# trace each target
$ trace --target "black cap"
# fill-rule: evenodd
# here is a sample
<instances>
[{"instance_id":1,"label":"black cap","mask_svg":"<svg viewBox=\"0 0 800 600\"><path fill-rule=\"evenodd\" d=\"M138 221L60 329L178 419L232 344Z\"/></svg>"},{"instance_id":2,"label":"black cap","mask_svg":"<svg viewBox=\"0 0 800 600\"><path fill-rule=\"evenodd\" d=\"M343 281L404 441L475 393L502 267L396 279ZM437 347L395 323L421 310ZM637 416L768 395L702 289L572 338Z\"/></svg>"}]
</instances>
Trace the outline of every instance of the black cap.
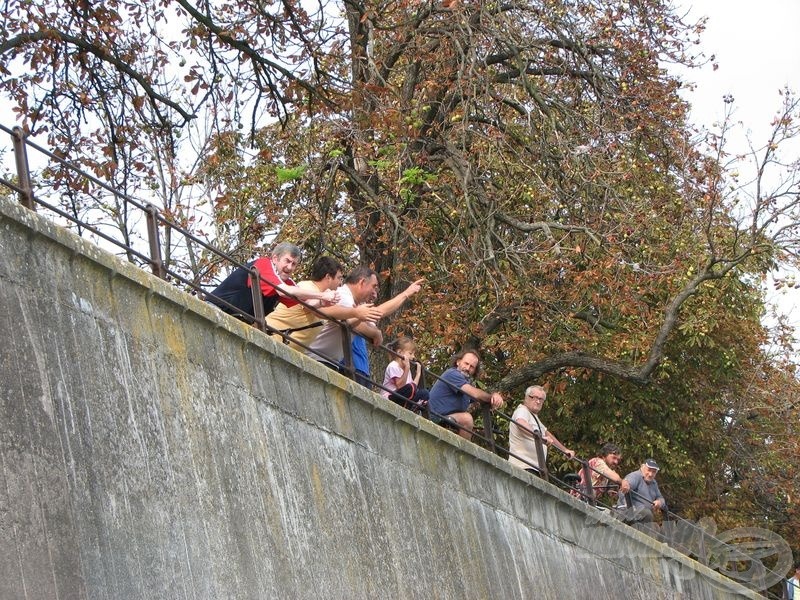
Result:
<instances>
[{"instance_id":1,"label":"black cap","mask_svg":"<svg viewBox=\"0 0 800 600\"><path fill-rule=\"evenodd\" d=\"M653 458L648 458L645 462L644 464L649 468L657 470L660 468L657 463Z\"/></svg>"}]
</instances>

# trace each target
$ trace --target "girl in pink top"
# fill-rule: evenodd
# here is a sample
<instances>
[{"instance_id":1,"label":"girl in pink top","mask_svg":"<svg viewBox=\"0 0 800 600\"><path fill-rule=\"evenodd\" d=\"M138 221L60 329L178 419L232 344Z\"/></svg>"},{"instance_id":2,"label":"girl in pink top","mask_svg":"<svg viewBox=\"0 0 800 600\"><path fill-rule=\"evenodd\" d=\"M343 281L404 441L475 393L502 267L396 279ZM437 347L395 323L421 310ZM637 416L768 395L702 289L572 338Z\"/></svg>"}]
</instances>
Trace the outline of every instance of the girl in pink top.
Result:
<instances>
[{"instance_id":1,"label":"girl in pink top","mask_svg":"<svg viewBox=\"0 0 800 600\"><path fill-rule=\"evenodd\" d=\"M418 387L422 370L420 363L415 361L416 344L411 338L403 337L396 341L395 346L398 356L386 367L383 385L387 389L382 391L382 395L392 401L417 412L427 404L429 394L428 390ZM412 376L412 362L416 373Z\"/></svg>"}]
</instances>

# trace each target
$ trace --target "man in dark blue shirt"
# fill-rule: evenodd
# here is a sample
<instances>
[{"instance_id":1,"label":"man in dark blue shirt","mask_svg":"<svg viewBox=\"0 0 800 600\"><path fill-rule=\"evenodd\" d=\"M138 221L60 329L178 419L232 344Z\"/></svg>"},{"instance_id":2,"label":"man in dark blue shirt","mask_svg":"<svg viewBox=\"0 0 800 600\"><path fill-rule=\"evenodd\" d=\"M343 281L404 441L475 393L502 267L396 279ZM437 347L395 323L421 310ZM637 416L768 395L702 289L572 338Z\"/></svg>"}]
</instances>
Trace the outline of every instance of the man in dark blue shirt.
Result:
<instances>
[{"instance_id":1,"label":"man in dark blue shirt","mask_svg":"<svg viewBox=\"0 0 800 600\"><path fill-rule=\"evenodd\" d=\"M493 409L501 408L504 404L503 396L498 392L487 392L473 385L471 380L478 372L480 361L480 357L476 350L462 350L453 358L452 367L445 371L430 390L429 405L431 420L440 423L446 419L457 423L459 435L471 441L474 420L469 411L470 405L474 402L482 402L489 403Z\"/></svg>"}]
</instances>

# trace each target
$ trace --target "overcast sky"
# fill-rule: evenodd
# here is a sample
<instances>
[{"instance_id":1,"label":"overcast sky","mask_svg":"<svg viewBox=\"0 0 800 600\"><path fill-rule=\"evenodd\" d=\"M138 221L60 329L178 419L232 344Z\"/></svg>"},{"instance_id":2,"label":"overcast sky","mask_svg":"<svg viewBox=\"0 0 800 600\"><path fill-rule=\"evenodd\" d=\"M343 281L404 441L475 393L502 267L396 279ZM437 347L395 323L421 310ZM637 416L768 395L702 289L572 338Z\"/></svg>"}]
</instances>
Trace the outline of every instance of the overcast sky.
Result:
<instances>
[{"instance_id":1,"label":"overcast sky","mask_svg":"<svg viewBox=\"0 0 800 600\"><path fill-rule=\"evenodd\" d=\"M800 94L800 0L678 0L679 4L688 9L691 22L703 16L708 16L707 28L702 37L701 47L707 56L715 55L719 67L715 72L710 65L685 75L697 84L697 89L687 96L693 107L693 119L698 124L708 125L721 118L723 111L723 95L730 94L735 98L736 116L751 128L754 134L765 131L780 102L778 91L786 85Z\"/></svg>"},{"instance_id":2,"label":"overcast sky","mask_svg":"<svg viewBox=\"0 0 800 600\"><path fill-rule=\"evenodd\" d=\"M722 118L724 109L723 96L730 95L734 97L735 118L743 123L755 146L763 145L769 132L769 123L780 107L781 99L778 92L786 86L800 95L800 0L675 0L689 12L688 22L693 22L703 16L708 16L707 28L703 35L700 48L708 56L714 55L719 68L714 71L711 65L681 75L696 84L696 89L683 95L692 105L692 119L696 125L711 129ZM771 284L768 288L766 298L794 323L800 337L800 281L798 274L798 287L775 290ZM746 152L745 138L738 138L731 151ZM800 151L800 143L795 147Z\"/></svg>"}]
</instances>

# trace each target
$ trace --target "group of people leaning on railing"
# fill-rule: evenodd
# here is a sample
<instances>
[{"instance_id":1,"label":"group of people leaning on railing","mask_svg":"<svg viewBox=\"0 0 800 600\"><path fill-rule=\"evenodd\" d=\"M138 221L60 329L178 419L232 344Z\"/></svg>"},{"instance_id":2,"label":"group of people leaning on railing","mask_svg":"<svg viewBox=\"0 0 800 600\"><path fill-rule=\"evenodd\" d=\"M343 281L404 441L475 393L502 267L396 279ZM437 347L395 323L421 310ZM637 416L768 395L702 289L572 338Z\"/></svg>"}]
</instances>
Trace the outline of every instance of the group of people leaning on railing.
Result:
<instances>
[{"instance_id":1,"label":"group of people leaning on railing","mask_svg":"<svg viewBox=\"0 0 800 600\"><path fill-rule=\"evenodd\" d=\"M473 384L480 367L480 354L475 350L463 350L454 356L450 367L438 377L429 392L421 383L423 369L415 356L416 346L411 338L395 340L392 360L386 368L382 385L375 385L371 379L367 340L376 346L383 345L383 335L376 322L400 308L404 302L420 290L423 280L413 281L405 290L376 306L379 284L377 272L366 266L357 267L345 277L342 265L330 256L319 257L310 268L310 280L294 283L292 276L299 264L301 251L296 245L284 242L276 245L269 257L262 257L236 269L206 296L207 300L240 319L255 323L261 316L269 333L279 336L291 347L308 355L329 367L345 373L371 389L379 387L383 396L413 411L426 414L433 422L452 429L467 440L472 439L474 423L472 411L480 402L498 412L506 403L501 393L485 391ZM666 503L655 480L659 467L653 459L647 459L638 470L622 477L614 471L621 459L619 447L607 443L597 457L584 462L572 493L592 503L605 494L618 496L619 515L628 522L651 521L654 511L666 510ZM524 398L510 418L508 458L510 463L537 475L546 474L547 448L552 445L571 460L575 452L563 445L538 416L547 397L543 386L533 385L526 389Z\"/></svg>"},{"instance_id":2,"label":"group of people leaning on railing","mask_svg":"<svg viewBox=\"0 0 800 600\"><path fill-rule=\"evenodd\" d=\"M615 444L607 443L602 446L598 455L586 461L581 461L581 467L570 490L572 495L594 504L603 496L611 497L615 515L627 523L653 522L654 512L667 511L666 502L655 479L660 466L650 457L636 470L623 477L615 471L622 459L621 449ZM547 448L553 446L569 459L575 459L575 452L562 444L558 439L542 422L539 415L546 399L546 391L542 386L532 385L527 388L523 399L512 415L509 430L509 462L534 474L539 475L546 470Z\"/></svg>"}]
</instances>

